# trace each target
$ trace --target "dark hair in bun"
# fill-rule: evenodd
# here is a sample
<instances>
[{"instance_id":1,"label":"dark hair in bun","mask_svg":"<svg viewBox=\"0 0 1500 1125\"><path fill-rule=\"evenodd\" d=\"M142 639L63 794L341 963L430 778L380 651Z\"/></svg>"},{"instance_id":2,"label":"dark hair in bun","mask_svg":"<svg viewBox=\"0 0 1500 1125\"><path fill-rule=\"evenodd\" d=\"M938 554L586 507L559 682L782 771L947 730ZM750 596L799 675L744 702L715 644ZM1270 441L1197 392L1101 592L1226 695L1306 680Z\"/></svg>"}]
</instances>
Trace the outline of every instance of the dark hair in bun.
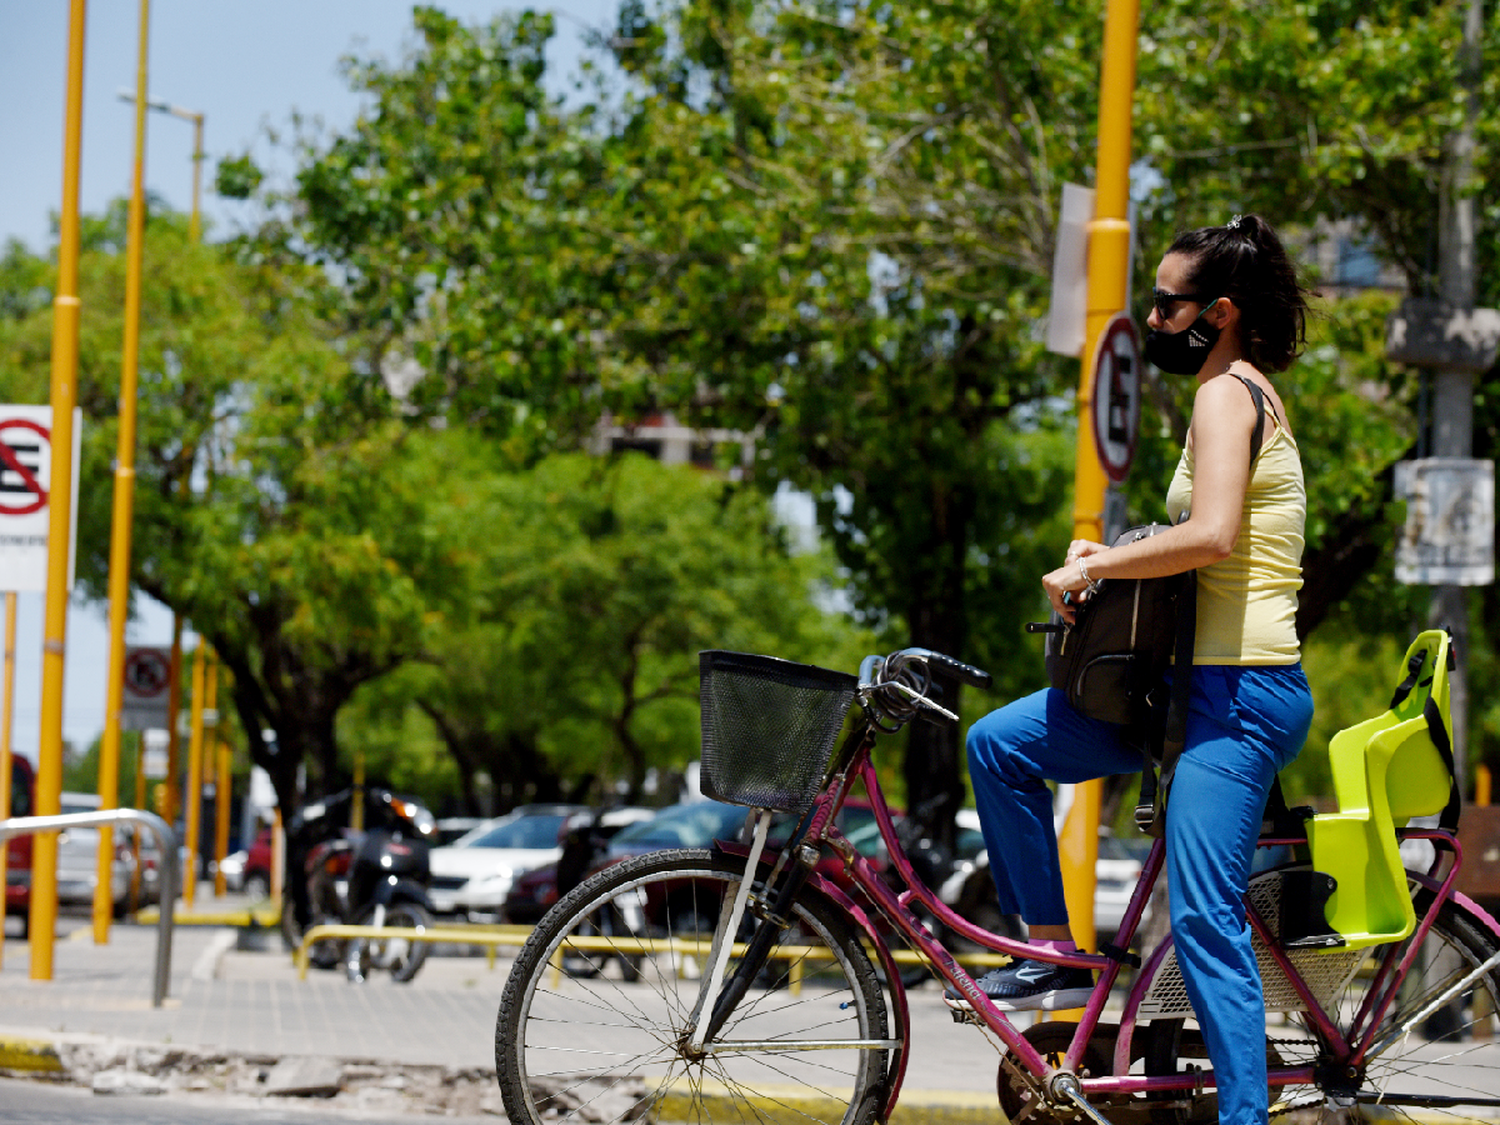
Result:
<instances>
[{"instance_id":1,"label":"dark hair in bun","mask_svg":"<svg viewBox=\"0 0 1500 1125\"><path fill-rule=\"evenodd\" d=\"M1228 296L1241 311L1241 333L1249 358L1258 368L1271 371L1284 371L1304 349L1306 342L1307 291L1299 283L1296 271L1274 229L1262 218L1254 214L1235 217L1223 226L1200 228L1179 234L1167 251L1190 257L1190 290L1209 299Z\"/></svg>"}]
</instances>

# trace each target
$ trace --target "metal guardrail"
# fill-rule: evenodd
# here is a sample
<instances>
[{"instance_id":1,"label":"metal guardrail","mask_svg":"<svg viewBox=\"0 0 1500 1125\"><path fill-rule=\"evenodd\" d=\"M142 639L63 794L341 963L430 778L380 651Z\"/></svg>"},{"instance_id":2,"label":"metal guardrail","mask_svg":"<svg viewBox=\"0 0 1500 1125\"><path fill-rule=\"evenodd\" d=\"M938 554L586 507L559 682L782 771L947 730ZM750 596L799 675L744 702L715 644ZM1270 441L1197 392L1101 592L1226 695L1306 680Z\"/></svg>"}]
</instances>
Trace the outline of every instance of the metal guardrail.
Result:
<instances>
[{"instance_id":1,"label":"metal guardrail","mask_svg":"<svg viewBox=\"0 0 1500 1125\"><path fill-rule=\"evenodd\" d=\"M160 871L160 897L163 904L174 904L177 893L177 842L174 832L161 817L148 811L132 809L115 809L83 813L16 818L0 821L0 841L37 832L82 827L96 827L128 823L140 825L150 831L156 839L161 854ZM160 912L153 993L153 1007L161 1007L167 994L172 940L173 910L163 908Z\"/></svg>"},{"instance_id":2,"label":"metal guardrail","mask_svg":"<svg viewBox=\"0 0 1500 1125\"><path fill-rule=\"evenodd\" d=\"M319 941L382 937L415 942L479 945L488 947L488 959L492 968L497 946L523 946L533 932L530 926L404 928L335 924L320 924L308 928L293 955L300 980L307 977L311 947ZM709 939L670 938L636 938L579 935L565 940L559 950L636 955L670 954L688 956L707 956L713 944ZM788 986L794 994L800 990L804 960L831 960L835 954L827 946L787 945L775 947L768 956L789 961ZM992 953L965 953L955 955L955 960L973 967L996 967L1012 960L1008 955ZM891 950L897 964L925 965L926 959L913 950ZM733 954L742 954L747 947L744 943L735 943ZM553 967L561 973L560 962Z\"/></svg>"}]
</instances>

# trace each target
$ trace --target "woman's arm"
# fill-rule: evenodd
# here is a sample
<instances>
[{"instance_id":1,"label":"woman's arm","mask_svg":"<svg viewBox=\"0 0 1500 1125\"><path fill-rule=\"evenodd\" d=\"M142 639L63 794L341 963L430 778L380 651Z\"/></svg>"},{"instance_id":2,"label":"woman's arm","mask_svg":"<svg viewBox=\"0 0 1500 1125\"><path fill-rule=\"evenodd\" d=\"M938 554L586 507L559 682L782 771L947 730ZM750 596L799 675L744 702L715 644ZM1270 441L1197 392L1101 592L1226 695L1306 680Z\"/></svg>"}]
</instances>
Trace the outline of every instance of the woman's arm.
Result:
<instances>
[{"instance_id":1,"label":"woman's arm","mask_svg":"<svg viewBox=\"0 0 1500 1125\"><path fill-rule=\"evenodd\" d=\"M1245 493L1249 483L1251 434L1256 418L1253 402L1238 379L1221 377L1207 380L1196 393L1190 435L1195 457L1192 504L1189 519L1148 538L1114 548L1079 540L1071 545L1069 562L1043 577L1043 585L1054 609L1071 622L1072 610L1062 602L1063 594L1084 592L1090 579L1159 577L1195 569L1221 560L1231 554L1241 526Z\"/></svg>"}]
</instances>

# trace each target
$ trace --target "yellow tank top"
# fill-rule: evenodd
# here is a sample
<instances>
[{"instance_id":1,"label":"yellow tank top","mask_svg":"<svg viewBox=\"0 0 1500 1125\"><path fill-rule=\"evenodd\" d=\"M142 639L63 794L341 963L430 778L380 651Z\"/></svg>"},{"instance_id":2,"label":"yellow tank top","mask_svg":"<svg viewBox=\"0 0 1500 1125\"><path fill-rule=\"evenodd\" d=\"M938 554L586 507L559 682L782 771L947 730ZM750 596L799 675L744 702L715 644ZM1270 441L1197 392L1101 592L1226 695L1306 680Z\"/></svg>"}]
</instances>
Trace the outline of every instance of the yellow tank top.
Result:
<instances>
[{"instance_id":1,"label":"yellow tank top","mask_svg":"<svg viewBox=\"0 0 1500 1125\"><path fill-rule=\"evenodd\" d=\"M1284 665L1298 662L1301 652L1295 629L1306 517L1306 494L1299 452L1293 437L1277 423L1256 461L1247 488L1238 538L1229 557L1197 571L1197 619L1194 664L1243 665ZM1194 457L1185 446L1167 493L1167 510L1174 524L1191 505Z\"/></svg>"}]
</instances>

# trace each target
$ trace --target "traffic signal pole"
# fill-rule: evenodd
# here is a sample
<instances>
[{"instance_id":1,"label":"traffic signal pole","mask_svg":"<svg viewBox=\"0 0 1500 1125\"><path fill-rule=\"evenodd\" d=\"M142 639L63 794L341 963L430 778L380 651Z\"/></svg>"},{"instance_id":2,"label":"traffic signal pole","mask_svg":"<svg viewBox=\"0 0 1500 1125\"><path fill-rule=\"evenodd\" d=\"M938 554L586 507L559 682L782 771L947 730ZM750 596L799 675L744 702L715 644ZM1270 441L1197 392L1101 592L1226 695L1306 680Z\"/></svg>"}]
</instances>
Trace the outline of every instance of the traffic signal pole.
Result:
<instances>
[{"instance_id":1,"label":"traffic signal pole","mask_svg":"<svg viewBox=\"0 0 1500 1125\"><path fill-rule=\"evenodd\" d=\"M1130 231L1128 210L1139 0L1108 0L1100 88L1094 216L1087 229L1087 311L1077 404L1078 428L1072 537L1100 541L1104 534L1104 516L1108 477L1099 459L1093 433L1094 365L1100 337L1111 317L1125 308L1129 281ZM1082 949L1096 948L1094 907L1102 781L1078 784L1058 842L1072 935Z\"/></svg>"}]
</instances>

